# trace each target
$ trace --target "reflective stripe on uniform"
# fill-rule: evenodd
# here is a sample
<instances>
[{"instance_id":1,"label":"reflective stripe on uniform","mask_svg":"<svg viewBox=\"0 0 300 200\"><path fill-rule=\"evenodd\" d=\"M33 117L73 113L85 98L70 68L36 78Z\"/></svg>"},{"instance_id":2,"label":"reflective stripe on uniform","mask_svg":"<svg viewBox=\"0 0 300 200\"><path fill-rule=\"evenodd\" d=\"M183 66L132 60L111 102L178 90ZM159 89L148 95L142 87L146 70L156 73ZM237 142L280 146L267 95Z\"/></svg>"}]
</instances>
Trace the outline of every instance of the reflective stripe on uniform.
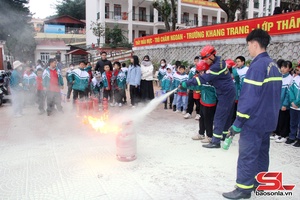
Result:
<instances>
[{"instance_id":1,"label":"reflective stripe on uniform","mask_svg":"<svg viewBox=\"0 0 300 200\"><path fill-rule=\"evenodd\" d=\"M219 75L227 70L226 66L225 68L221 70L218 72L216 72L210 71L210 74L217 75Z\"/></svg>"},{"instance_id":2,"label":"reflective stripe on uniform","mask_svg":"<svg viewBox=\"0 0 300 200\"><path fill-rule=\"evenodd\" d=\"M249 186L241 184L236 183L236 186L243 189L252 189L254 186L254 184L253 184Z\"/></svg>"},{"instance_id":3,"label":"reflective stripe on uniform","mask_svg":"<svg viewBox=\"0 0 300 200\"><path fill-rule=\"evenodd\" d=\"M201 83L198 76L197 78L196 76L196 80L199 86L201 85Z\"/></svg>"},{"instance_id":4,"label":"reflective stripe on uniform","mask_svg":"<svg viewBox=\"0 0 300 200\"><path fill-rule=\"evenodd\" d=\"M264 79L264 81L262 82L251 80L246 78L244 79L244 83L253 84L251 85L261 86L265 83L267 83L273 81L282 81L282 77L272 77Z\"/></svg>"},{"instance_id":5,"label":"reflective stripe on uniform","mask_svg":"<svg viewBox=\"0 0 300 200\"><path fill-rule=\"evenodd\" d=\"M222 138L224 136L213 133L213 136L217 138Z\"/></svg>"},{"instance_id":6,"label":"reflective stripe on uniform","mask_svg":"<svg viewBox=\"0 0 300 200\"><path fill-rule=\"evenodd\" d=\"M249 119L250 117L250 115L245 114L238 112L237 111L237 116L240 116L238 117Z\"/></svg>"},{"instance_id":7,"label":"reflective stripe on uniform","mask_svg":"<svg viewBox=\"0 0 300 200\"><path fill-rule=\"evenodd\" d=\"M230 132L227 131L223 131L223 134L228 134Z\"/></svg>"}]
</instances>

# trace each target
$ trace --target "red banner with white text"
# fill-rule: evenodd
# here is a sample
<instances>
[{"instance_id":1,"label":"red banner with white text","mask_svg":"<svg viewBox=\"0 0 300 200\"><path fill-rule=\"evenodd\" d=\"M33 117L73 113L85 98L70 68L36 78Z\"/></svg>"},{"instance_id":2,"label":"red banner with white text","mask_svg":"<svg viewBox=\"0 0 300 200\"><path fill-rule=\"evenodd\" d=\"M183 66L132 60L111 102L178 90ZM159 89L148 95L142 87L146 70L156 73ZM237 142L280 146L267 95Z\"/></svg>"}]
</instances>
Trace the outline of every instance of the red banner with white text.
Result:
<instances>
[{"instance_id":1,"label":"red banner with white text","mask_svg":"<svg viewBox=\"0 0 300 200\"><path fill-rule=\"evenodd\" d=\"M229 23L225 23L209 26L187 29L170 32L148 36L137 38L134 41L134 47L164 44L175 43L192 42L208 40L216 40L240 38L245 38L253 29L257 28L261 28L267 31L271 35L278 35L285 34L300 33L300 11L296 11L298 12L294 12L258 18L247 20L238 21Z\"/></svg>"}]
</instances>

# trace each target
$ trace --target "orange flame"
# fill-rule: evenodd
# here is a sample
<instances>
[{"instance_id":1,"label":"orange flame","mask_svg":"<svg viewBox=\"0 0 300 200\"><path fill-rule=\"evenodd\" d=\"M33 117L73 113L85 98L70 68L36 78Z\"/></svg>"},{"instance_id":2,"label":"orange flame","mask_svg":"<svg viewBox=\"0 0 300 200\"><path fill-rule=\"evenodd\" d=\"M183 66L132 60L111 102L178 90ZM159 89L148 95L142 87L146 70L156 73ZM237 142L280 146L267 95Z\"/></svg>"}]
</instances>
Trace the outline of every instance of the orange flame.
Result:
<instances>
[{"instance_id":1,"label":"orange flame","mask_svg":"<svg viewBox=\"0 0 300 200\"><path fill-rule=\"evenodd\" d=\"M108 120L108 115L109 114L105 113L99 118L98 118L91 116L84 116L83 123L91 125L92 128L96 131L102 133L116 133L116 134L120 132L121 130L121 129L118 125L114 124L110 124Z\"/></svg>"}]
</instances>

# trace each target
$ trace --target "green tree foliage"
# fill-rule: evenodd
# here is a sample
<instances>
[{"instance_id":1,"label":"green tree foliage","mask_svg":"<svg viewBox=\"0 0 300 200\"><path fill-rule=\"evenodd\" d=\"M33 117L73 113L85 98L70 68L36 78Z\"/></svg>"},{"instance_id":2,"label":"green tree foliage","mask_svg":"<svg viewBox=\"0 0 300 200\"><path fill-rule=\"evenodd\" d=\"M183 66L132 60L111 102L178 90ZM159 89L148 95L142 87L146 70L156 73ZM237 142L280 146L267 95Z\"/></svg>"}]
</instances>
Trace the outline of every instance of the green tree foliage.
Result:
<instances>
[{"instance_id":1,"label":"green tree foliage","mask_svg":"<svg viewBox=\"0 0 300 200\"><path fill-rule=\"evenodd\" d=\"M59 2L56 4L56 8L57 16L69 15L70 16L80 20L86 18L85 4L85 0L62 0L64 1Z\"/></svg>"},{"instance_id":2,"label":"green tree foliage","mask_svg":"<svg viewBox=\"0 0 300 200\"><path fill-rule=\"evenodd\" d=\"M159 13L161 15L164 22L166 31L174 31L176 30L177 16L177 7L176 0L157 0L153 2L153 6ZM170 27L170 23L171 21L171 25Z\"/></svg>"},{"instance_id":3,"label":"green tree foliage","mask_svg":"<svg viewBox=\"0 0 300 200\"><path fill-rule=\"evenodd\" d=\"M130 43L129 45L128 40L124 35L126 31L123 30L118 27L118 24L116 24L113 29L106 28L105 33L106 43L109 43L109 45L111 48L122 47L130 47Z\"/></svg>"},{"instance_id":4,"label":"green tree foliage","mask_svg":"<svg viewBox=\"0 0 300 200\"><path fill-rule=\"evenodd\" d=\"M227 22L233 22L235 19L235 15L236 11L240 8L241 1L239 0L215 0L215 1L219 6L227 15Z\"/></svg>"},{"instance_id":5,"label":"green tree foliage","mask_svg":"<svg viewBox=\"0 0 300 200\"><path fill-rule=\"evenodd\" d=\"M0 13L0 40L6 40L6 45L8 49L10 54L16 58L24 61L27 60L32 60L34 57L34 52L36 45L34 38L34 31L33 26L34 25L30 24L31 16L28 6L28 0L1 0Z\"/></svg>"}]
</instances>

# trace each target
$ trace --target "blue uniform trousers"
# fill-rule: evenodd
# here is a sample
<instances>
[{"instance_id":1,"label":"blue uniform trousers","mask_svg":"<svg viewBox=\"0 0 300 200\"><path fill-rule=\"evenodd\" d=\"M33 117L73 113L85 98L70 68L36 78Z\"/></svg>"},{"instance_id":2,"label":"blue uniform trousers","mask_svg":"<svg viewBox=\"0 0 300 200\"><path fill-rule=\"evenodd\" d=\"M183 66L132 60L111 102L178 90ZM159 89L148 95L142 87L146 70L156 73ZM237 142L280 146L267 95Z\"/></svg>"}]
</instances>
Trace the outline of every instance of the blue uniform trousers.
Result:
<instances>
[{"instance_id":1,"label":"blue uniform trousers","mask_svg":"<svg viewBox=\"0 0 300 200\"><path fill-rule=\"evenodd\" d=\"M214 126L212 142L218 144L223 137L223 130L224 131L228 131L229 127L230 128L232 121L232 117L234 110L235 93L233 90L233 93L222 97L218 99L218 101L215 114L214 117ZM226 134L228 133L226 132L226 133L224 132Z\"/></svg>"},{"instance_id":2,"label":"blue uniform trousers","mask_svg":"<svg viewBox=\"0 0 300 200\"><path fill-rule=\"evenodd\" d=\"M269 139L271 132L264 132L257 130L252 127L251 128L244 125L240 134L239 145L239 153L237 169L237 177L236 182L238 189L246 193L251 193L254 185L257 186L258 184L255 179L255 176L260 172L264 172L268 171L269 163L269 155L270 139Z\"/></svg>"}]
</instances>

